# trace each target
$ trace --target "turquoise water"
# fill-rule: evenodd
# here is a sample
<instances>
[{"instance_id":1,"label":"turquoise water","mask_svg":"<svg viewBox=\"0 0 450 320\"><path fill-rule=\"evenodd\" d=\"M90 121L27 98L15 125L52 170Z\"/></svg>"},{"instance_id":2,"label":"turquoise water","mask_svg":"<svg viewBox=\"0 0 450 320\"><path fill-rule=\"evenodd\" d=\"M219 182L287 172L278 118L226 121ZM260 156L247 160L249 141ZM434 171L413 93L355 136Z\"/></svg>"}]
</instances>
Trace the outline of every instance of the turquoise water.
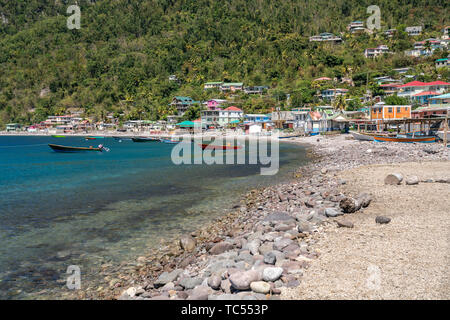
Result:
<instances>
[{"instance_id":1,"label":"turquoise water","mask_svg":"<svg viewBox=\"0 0 450 320\"><path fill-rule=\"evenodd\" d=\"M174 165L170 158L173 145L160 143L134 143L130 141L118 142L111 138L87 141L80 137L55 138L51 137L20 137L2 136L0 140L0 290L0 299L38 298L40 294L57 296L59 291L65 284L66 270L69 265L79 265L85 279L95 278L101 264L118 264L124 261L135 259L150 247L157 246L161 238L168 239L182 233L196 230L201 224L209 222L239 202L240 196L249 189L279 182L306 160L304 147L285 144L280 145L280 172L274 176L261 176L259 165ZM48 143L78 146L96 146L101 143L110 148L110 152L57 153L48 148Z\"/></svg>"}]
</instances>

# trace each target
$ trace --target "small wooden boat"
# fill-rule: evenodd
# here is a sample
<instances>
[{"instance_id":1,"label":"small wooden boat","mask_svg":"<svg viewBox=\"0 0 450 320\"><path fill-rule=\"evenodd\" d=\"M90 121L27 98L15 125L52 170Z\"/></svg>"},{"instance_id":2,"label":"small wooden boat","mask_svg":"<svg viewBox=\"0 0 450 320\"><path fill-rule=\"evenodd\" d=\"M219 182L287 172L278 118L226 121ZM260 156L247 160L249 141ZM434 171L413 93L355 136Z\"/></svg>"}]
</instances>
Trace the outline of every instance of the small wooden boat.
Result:
<instances>
[{"instance_id":1,"label":"small wooden boat","mask_svg":"<svg viewBox=\"0 0 450 320\"><path fill-rule=\"evenodd\" d=\"M171 144L177 144L181 142L179 140L165 139L161 138L160 141L164 143Z\"/></svg>"},{"instance_id":2,"label":"small wooden boat","mask_svg":"<svg viewBox=\"0 0 450 320\"><path fill-rule=\"evenodd\" d=\"M351 135L357 140L364 141L374 141L374 136L366 134L360 133L361 132L350 131Z\"/></svg>"},{"instance_id":3,"label":"small wooden boat","mask_svg":"<svg viewBox=\"0 0 450 320\"><path fill-rule=\"evenodd\" d=\"M105 137L87 137L84 139L89 140L104 139L104 138Z\"/></svg>"},{"instance_id":4,"label":"small wooden boat","mask_svg":"<svg viewBox=\"0 0 450 320\"><path fill-rule=\"evenodd\" d=\"M59 145L49 144L49 147L55 151L58 152L77 152L94 151L101 152L103 151L103 147L93 148L95 147L77 147L65 146Z\"/></svg>"},{"instance_id":5,"label":"small wooden boat","mask_svg":"<svg viewBox=\"0 0 450 320\"><path fill-rule=\"evenodd\" d=\"M416 142L421 143L432 143L436 141L436 137L408 137L399 137L379 136L375 136L373 141L382 142L393 142L412 143Z\"/></svg>"},{"instance_id":6,"label":"small wooden boat","mask_svg":"<svg viewBox=\"0 0 450 320\"><path fill-rule=\"evenodd\" d=\"M159 139L150 137L135 137L137 138L132 138L133 142L137 142L141 143L146 142L159 142Z\"/></svg>"},{"instance_id":7,"label":"small wooden boat","mask_svg":"<svg viewBox=\"0 0 450 320\"><path fill-rule=\"evenodd\" d=\"M56 138L64 138L67 136L61 135L54 135L51 137Z\"/></svg>"},{"instance_id":8,"label":"small wooden boat","mask_svg":"<svg viewBox=\"0 0 450 320\"><path fill-rule=\"evenodd\" d=\"M241 146L233 145L222 145L204 144L199 144L202 148L202 150L208 149L219 150L234 150L243 148Z\"/></svg>"},{"instance_id":9,"label":"small wooden boat","mask_svg":"<svg viewBox=\"0 0 450 320\"><path fill-rule=\"evenodd\" d=\"M310 136L314 136L319 135L319 132L310 132L309 134Z\"/></svg>"}]
</instances>

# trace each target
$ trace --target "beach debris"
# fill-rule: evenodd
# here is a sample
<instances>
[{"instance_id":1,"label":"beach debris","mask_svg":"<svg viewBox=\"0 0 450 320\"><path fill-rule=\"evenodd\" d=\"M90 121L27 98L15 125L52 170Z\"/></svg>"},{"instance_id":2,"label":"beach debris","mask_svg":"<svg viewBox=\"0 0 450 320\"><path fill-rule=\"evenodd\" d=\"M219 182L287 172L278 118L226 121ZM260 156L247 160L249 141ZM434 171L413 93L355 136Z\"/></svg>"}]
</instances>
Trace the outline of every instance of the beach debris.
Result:
<instances>
[{"instance_id":1,"label":"beach debris","mask_svg":"<svg viewBox=\"0 0 450 320\"><path fill-rule=\"evenodd\" d=\"M377 216L375 220L377 222L375 223L382 224L388 224L391 220L391 218L383 216Z\"/></svg>"},{"instance_id":2,"label":"beach debris","mask_svg":"<svg viewBox=\"0 0 450 320\"><path fill-rule=\"evenodd\" d=\"M385 185L400 185L403 180L403 176L401 174L397 173L395 173L387 175L384 181Z\"/></svg>"}]
</instances>

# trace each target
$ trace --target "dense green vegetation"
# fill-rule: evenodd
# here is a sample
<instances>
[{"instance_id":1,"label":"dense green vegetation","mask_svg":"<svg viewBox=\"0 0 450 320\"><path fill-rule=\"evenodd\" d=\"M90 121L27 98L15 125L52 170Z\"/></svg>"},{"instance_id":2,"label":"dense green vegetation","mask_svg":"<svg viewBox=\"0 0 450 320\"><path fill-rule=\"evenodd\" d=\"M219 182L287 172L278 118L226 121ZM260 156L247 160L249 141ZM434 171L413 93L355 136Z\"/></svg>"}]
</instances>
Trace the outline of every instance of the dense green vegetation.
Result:
<instances>
[{"instance_id":1,"label":"dense green vegetation","mask_svg":"<svg viewBox=\"0 0 450 320\"><path fill-rule=\"evenodd\" d=\"M346 34L342 45L310 43L307 37L321 32L344 33L347 24L354 20L367 20L366 8L374 1L346 0L292 0L280 1L258 0L118 0L78 1L82 13L80 30L68 30L66 26L66 8L75 1L53 0L0 0L0 124L12 121L28 123L43 120L48 114L63 114L70 108L82 108L86 114L100 120L111 112L126 118L159 119L174 112L168 105L173 95L186 95L198 100L224 97L216 92L202 90L205 81L238 81L250 85L271 85L267 96L249 97L243 94L236 98L236 104L248 112L268 111L279 104L284 108L317 103L316 91L324 87L337 85L310 82L317 77L352 77L356 85L350 88L349 98L359 96L365 92L368 72L370 89L374 92L380 89L370 80L376 75L392 74L392 67L415 66L416 74L425 73L418 80L434 80L437 76L433 60L449 53L441 52L432 57L420 60L404 57L403 51L409 49L416 40L402 31L408 25L424 25L426 32L420 39L433 36L440 36L442 27L449 24L449 6L446 0L378 0L376 4L381 7L383 29L397 28L401 31L390 40L382 34L351 36ZM386 43L396 54L368 61L363 55L364 48ZM170 74L176 74L180 82L168 81ZM448 79L448 71L441 71L443 80ZM356 102L346 107L355 108L360 107Z\"/></svg>"}]
</instances>

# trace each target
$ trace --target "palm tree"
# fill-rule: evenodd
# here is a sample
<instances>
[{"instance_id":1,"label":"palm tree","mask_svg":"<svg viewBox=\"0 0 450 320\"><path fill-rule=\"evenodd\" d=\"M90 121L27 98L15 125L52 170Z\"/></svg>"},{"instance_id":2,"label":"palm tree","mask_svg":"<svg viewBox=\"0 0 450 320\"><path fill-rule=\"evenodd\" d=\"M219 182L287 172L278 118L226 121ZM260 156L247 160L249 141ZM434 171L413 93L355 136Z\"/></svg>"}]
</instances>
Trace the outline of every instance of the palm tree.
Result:
<instances>
[{"instance_id":1,"label":"palm tree","mask_svg":"<svg viewBox=\"0 0 450 320\"><path fill-rule=\"evenodd\" d=\"M343 95L338 95L335 99L333 103L333 106L335 111L344 111L346 107L346 103L345 96Z\"/></svg>"}]
</instances>

